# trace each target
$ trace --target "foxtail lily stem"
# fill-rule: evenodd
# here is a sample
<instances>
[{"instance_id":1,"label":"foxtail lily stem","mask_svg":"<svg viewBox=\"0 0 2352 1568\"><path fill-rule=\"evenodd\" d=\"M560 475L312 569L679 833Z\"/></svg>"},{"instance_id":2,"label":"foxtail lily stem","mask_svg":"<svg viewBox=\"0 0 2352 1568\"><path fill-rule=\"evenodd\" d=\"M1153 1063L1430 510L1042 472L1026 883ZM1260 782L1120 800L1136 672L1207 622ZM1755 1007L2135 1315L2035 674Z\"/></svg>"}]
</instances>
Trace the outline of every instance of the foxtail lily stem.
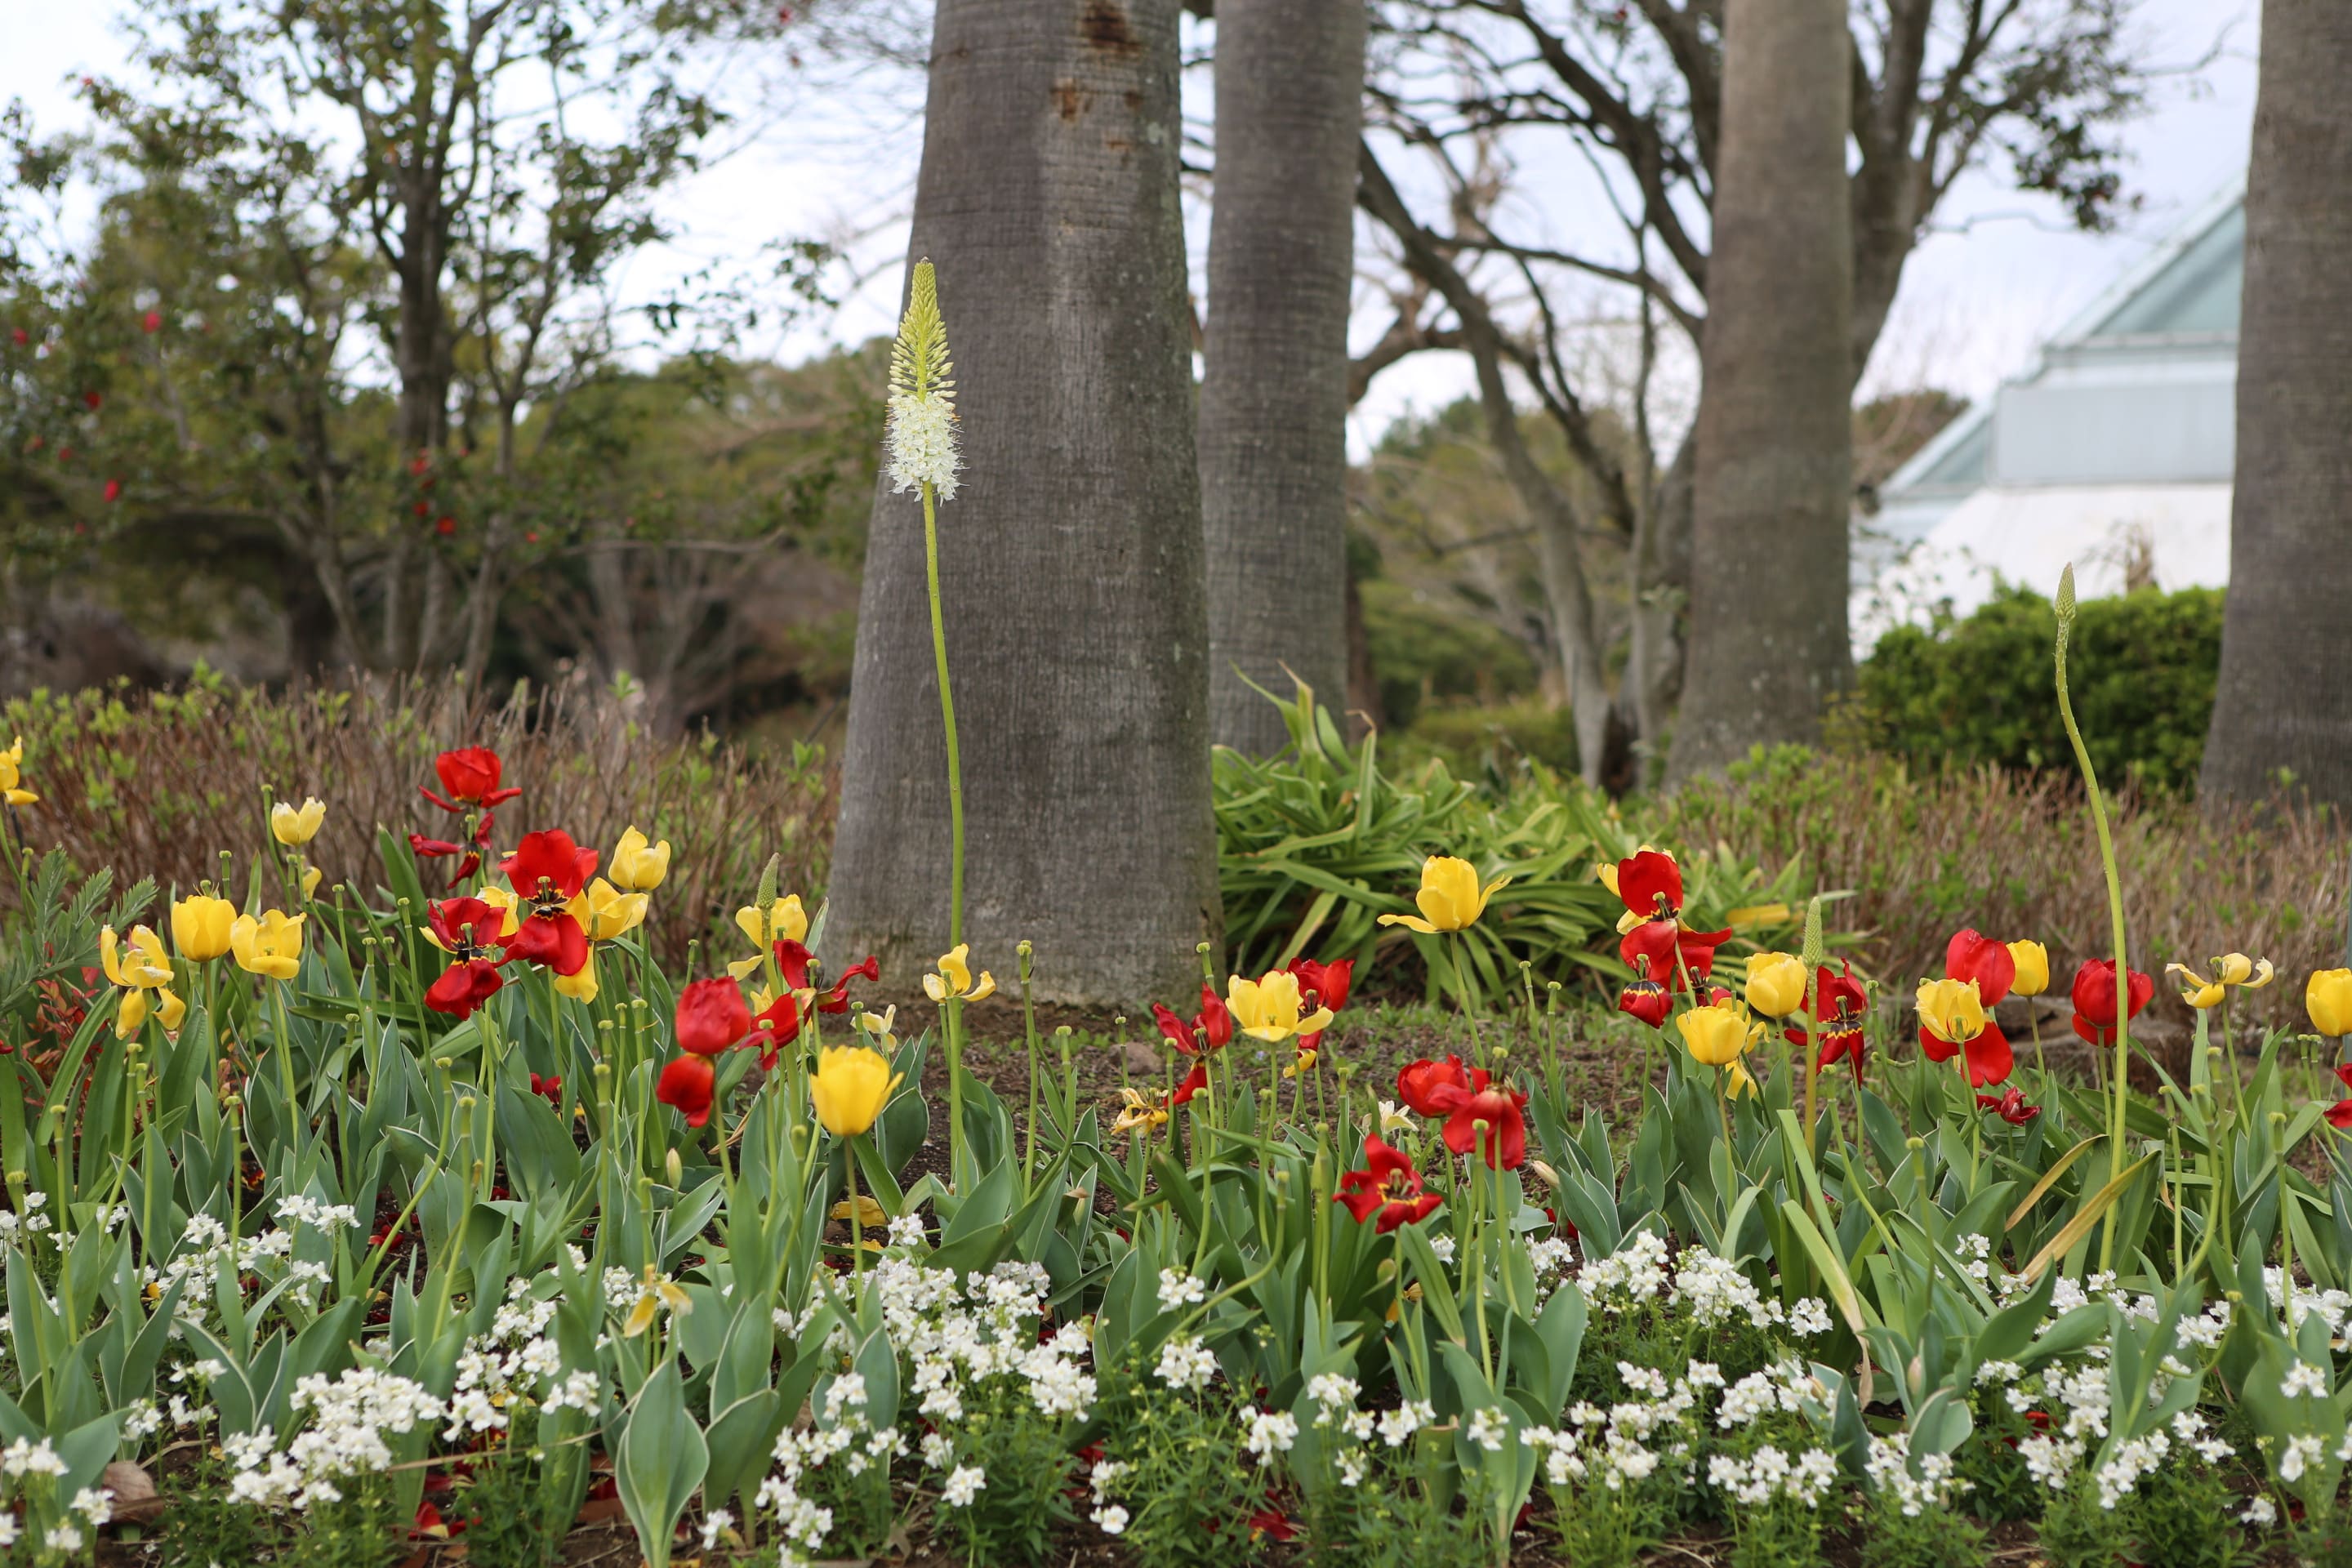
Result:
<instances>
[{"instance_id":1,"label":"foxtail lily stem","mask_svg":"<svg viewBox=\"0 0 2352 1568\"><path fill-rule=\"evenodd\" d=\"M2085 784L2100 851L2108 900L2115 963L2115 1050L2110 1135L2110 1182L2120 1178L2126 1164L2126 1118L2129 1052L2130 975L2127 961L2126 927L2116 851L2105 801L2091 758L2072 709L2067 675L2067 647L2077 607L2071 563L2063 571L2055 605L2058 629L2054 652L2055 687L2060 713ZM2114 1266L2116 1227L2112 1218L2102 1226L2100 1268L2105 1271Z\"/></svg>"}]
</instances>

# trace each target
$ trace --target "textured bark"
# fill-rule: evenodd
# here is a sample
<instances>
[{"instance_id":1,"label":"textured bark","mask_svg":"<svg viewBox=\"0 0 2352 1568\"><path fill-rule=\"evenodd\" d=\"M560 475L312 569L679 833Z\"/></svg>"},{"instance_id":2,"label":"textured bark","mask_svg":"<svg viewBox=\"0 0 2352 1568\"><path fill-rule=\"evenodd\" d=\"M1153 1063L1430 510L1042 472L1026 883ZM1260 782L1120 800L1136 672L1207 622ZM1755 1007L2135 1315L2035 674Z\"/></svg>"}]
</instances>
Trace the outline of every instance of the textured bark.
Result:
<instances>
[{"instance_id":1,"label":"textured bark","mask_svg":"<svg viewBox=\"0 0 2352 1568\"><path fill-rule=\"evenodd\" d=\"M1017 940L1034 940L1038 994L1057 1002L1135 1005L1198 985L1196 943L1220 936L1210 788L1206 619L1180 196L1176 0L943 0L938 9L910 254L935 261L954 371L965 462L961 491L939 509L941 577L968 823L967 922L975 964L1009 977ZM946 946L950 852L944 754L927 612L920 505L878 488L862 592L825 953L832 963L877 952L891 988L906 992Z\"/></svg>"},{"instance_id":2,"label":"textured bark","mask_svg":"<svg viewBox=\"0 0 2352 1568\"><path fill-rule=\"evenodd\" d=\"M1328 703L1339 700L1345 687L1345 421L1350 388L1347 333L1352 269L1352 222L1367 22L1362 0L1226 0L1217 8L1215 188L1208 261L1205 374L1199 404L1199 454L1207 553L1212 732L1217 742L1258 755L1281 750L1288 737L1279 711L1248 683L1287 696L1293 672Z\"/></svg>"},{"instance_id":3,"label":"textured bark","mask_svg":"<svg viewBox=\"0 0 2352 1568\"><path fill-rule=\"evenodd\" d=\"M1850 190L1845 168L1850 53L1843 0L1730 0L1727 7L1722 121L1694 479L1693 639L1669 776L1684 777L1740 757L1754 743L1817 740L1824 700L1853 678L1848 625L1853 276Z\"/></svg>"},{"instance_id":4,"label":"textured bark","mask_svg":"<svg viewBox=\"0 0 2352 1568\"><path fill-rule=\"evenodd\" d=\"M2229 582L2219 683L2200 782L2209 799L2263 796L2284 767L2313 798L2352 808L2352 640L2346 637L2346 605L2352 602L2352 103L2343 87L2352 65L2352 8L2305 0L2272 0L2264 5L2246 217L2245 263L2237 383L2237 456Z\"/></svg>"}]
</instances>

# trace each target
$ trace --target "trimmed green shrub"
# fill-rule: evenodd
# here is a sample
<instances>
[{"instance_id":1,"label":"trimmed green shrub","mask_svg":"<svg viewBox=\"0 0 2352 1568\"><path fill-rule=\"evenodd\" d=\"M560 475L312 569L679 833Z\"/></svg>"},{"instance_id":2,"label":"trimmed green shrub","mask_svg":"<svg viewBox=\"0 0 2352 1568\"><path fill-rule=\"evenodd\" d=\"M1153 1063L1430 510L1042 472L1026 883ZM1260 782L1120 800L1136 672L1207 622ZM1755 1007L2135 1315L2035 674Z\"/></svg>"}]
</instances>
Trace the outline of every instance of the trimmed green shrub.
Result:
<instances>
[{"instance_id":1,"label":"trimmed green shrub","mask_svg":"<svg viewBox=\"0 0 2352 1568\"><path fill-rule=\"evenodd\" d=\"M2070 750L2053 697L2054 612L2047 597L2007 584L1966 618L1940 613L1927 627L1906 626L1888 631L1860 668L1857 698L1841 717L1839 738L1926 765L1992 763L2015 768L2073 767ZM2223 596L2219 589L2190 588L2170 593L2146 587L2122 595L2082 601L2069 664L2076 715L2103 781L2119 784L2130 776L2148 789L2192 790L2212 706L2220 655Z\"/></svg>"}]
</instances>

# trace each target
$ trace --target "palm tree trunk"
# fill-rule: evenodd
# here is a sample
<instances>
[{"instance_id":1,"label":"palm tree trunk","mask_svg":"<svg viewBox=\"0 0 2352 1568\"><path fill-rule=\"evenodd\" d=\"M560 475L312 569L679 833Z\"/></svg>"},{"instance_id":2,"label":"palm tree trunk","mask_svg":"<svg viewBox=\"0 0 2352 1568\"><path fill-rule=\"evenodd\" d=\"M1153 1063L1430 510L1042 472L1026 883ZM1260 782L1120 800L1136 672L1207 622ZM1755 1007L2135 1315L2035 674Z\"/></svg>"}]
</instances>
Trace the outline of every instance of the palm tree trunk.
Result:
<instances>
[{"instance_id":1,"label":"palm tree trunk","mask_svg":"<svg viewBox=\"0 0 2352 1568\"><path fill-rule=\"evenodd\" d=\"M1345 697L1345 421L1349 398L1348 331L1357 158L1367 17L1361 0L1221 0L1216 11L1216 164L1198 440L1207 553L1212 732L1216 741L1255 754L1271 754L1287 742L1280 713L1248 683L1287 696L1294 673L1330 704Z\"/></svg>"},{"instance_id":2,"label":"palm tree trunk","mask_svg":"<svg viewBox=\"0 0 2352 1568\"><path fill-rule=\"evenodd\" d=\"M1702 354L1703 387L1696 425L1690 659L1669 776L1683 777L1727 763L1756 743L1816 740L1825 702L1853 679L1847 619L1853 262L1847 154L1850 45L1843 0L1727 0L1721 139Z\"/></svg>"},{"instance_id":3,"label":"palm tree trunk","mask_svg":"<svg viewBox=\"0 0 2352 1568\"><path fill-rule=\"evenodd\" d=\"M2343 86L2352 64L2352 9L2305 0L2273 0L2264 5L2249 186L2237 386L2237 449L2230 565L2220 676L2200 784L2207 799L2263 796L2285 770L2312 798L2352 808L2352 648L2345 616L2352 597L2352 102Z\"/></svg>"},{"instance_id":4,"label":"palm tree trunk","mask_svg":"<svg viewBox=\"0 0 2352 1568\"><path fill-rule=\"evenodd\" d=\"M1038 994L1052 1001L1132 1005L1198 985L1197 943L1221 934L1209 771L1207 630L1179 179L1177 0L940 0L910 253L937 264L964 452L963 482L938 516L946 631L959 715L968 835L967 909L974 966L1008 972L1017 940L1034 940ZM892 985L908 991L947 944L949 839L945 763L927 605L920 506L877 486L862 594L825 952L832 963L878 953Z\"/></svg>"}]
</instances>

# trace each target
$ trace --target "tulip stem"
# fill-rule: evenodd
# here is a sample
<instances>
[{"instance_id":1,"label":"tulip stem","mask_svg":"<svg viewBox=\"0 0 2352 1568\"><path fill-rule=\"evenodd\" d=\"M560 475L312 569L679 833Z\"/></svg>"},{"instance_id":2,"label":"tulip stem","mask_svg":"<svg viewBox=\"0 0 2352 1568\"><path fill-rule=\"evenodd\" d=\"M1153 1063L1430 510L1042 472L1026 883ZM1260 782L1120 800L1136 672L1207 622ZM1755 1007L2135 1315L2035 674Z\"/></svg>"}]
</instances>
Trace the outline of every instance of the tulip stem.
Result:
<instances>
[{"instance_id":1,"label":"tulip stem","mask_svg":"<svg viewBox=\"0 0 2352 1568\"><path fill-rule=\"evenodd\" d=\"M299 1105L291 1055L292 1044L289 1022L283 994L284 981L268 981L277 1028L275 1047L278 1067L289 1141L298 1153L304 1142L305 1121Z\"/></svg>"},{"instance_id":2,"label":"tulip stem","mask_svg":"<svg viewBox=\"0 0 2352 1568\"><path fill-rule=\"evenodd\" d=\"M2106 886L2114 953L2115 1067L2110 1144L2110 1183L2120 1178L2126 1164L2126 1108L2129 1050L2130 973L2127 963L2126 925L2116 853L2105 805L2094 764L2071 707L2067 671L2067 647L2076 610L2071 563L2063 572L2055 605L2057 630L2054 653L2055 688L2061 716L2086 787ZM2110 1269L2114 1263L2116 1227L2112 1215L2102 1226L2100 1268Z\"/></svg>"}]
</instances>

